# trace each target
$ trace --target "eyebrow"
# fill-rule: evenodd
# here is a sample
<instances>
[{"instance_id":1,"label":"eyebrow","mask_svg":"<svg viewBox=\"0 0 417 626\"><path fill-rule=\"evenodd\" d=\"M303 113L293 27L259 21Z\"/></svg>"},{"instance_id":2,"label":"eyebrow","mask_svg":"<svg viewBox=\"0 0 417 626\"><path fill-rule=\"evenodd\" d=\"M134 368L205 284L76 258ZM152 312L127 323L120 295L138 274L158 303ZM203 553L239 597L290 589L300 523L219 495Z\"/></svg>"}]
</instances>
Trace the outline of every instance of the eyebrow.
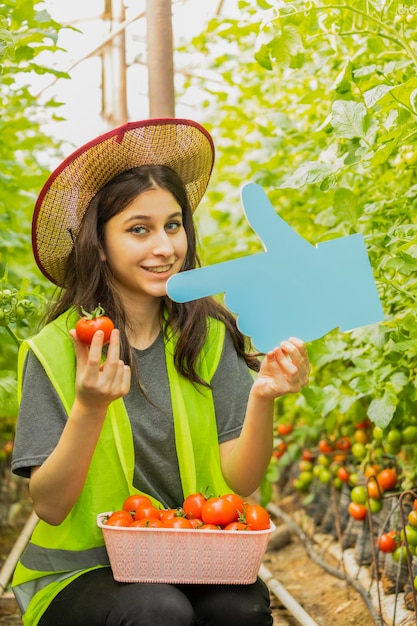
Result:
<instances>
[{"instance_id":1,"label":"eyebrow","mask_svg":"<svg viewBox=\"0 0 417 626\"><path fill-rule=\"evenodd\" d=\"M127 218L124 223L128 223L134 221L151 221L153 217L152 215L134 215L132 216ZM178 217L182 217L182 213L183 212L179 211L173 213L168 216L167 217L168 220L171 219Z\"/></svg>"}]
</instances>

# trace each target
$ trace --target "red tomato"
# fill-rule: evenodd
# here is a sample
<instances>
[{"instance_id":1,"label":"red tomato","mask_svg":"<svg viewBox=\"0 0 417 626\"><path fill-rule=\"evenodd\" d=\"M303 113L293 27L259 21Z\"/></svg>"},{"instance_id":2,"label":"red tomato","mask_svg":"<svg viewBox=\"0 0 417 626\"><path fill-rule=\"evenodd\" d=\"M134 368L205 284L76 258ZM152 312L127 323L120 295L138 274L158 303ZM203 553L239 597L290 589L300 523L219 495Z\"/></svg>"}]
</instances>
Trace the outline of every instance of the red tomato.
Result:
<instances>
[{"instance_id":1,"label":"red tomato","mask_svg":"<svg viewBox=\"0 0 417 626\"><path fill-rule=\"evenodd\" d=\"M397 483L398 478L396 470L393 468L385 468L379 472L378 477L378 482L383 490L389 490L394 489Z\"/></svg>"},{"instance_id":2,"label":"red tomato","mask_svg":"<svg viewBox=\"0 0 417 626\"><path fill-rule=\"evenodd\" d=\"M161 521L165 522L167 520L174 517L184 517L183 512L182 514L181 509L165 509L161 511L160 512L160 517Z\"/></svg>"},{"instance_id":3,"label":"red tomato","mask_svg":"<svg viewBox=\"0 0 417 626\"><path fill-rule=\"evenodd\" d=\"M223 496L216 497L212 497L206 500L202 507L201 518L205 523L210 523L216 525L224 526L234 521L238 521L238 514L233 504Z\"/></svg>"},{"instance_id":4,"label":"red tomato","mask_svg":"<svg viewBox=\"0 0 417 626\"><path fill-rule=\"evenodd\" d=\"M238 514L243 514L245 509L245 503L242 497L237 494L233 493L228 493L230 494L224 494L223 497L229 501L234 507Z\"/></svg>"},{"instance_id":5,"label":"red tomato","mask_svg":"<svg viewBox=\"0 0 417 626\"><path fill-rule=\"evenodd\" d=\"M192 528L197 529L201 528L204 524L202 520L197 518L193 518L189 520L190 523Z\"/></svg>"},{"instance_id":6,"label":"red tomato","mask_svg":"<svg viewBox=\"0 0 417 626\"><path fill-rule=\"evenodd\" d=\"M293 424L291 423L279 423L277 426L277 430L280 435L283 436L290 434L293 430Z\"/></svg>"},{"instance_id":7,"label":"red tomato","mask_svg":"<svg viewBox=\"0 0 417 626\"><path fill-rule=\"evenodd\" d=\"M370 498L376 499L380 499L382 497L384 489L383 490L382 486L379 482L379 478L375 477L372 477L368 479L367 484L367 492Z\"/></svg>"},{"instance_id":8,"label":"red tomato","mask_svg":"<svg viewBox=\"0 0 417 626\"><path fill-rule=\"evenodd\" d=\"M365 505L354 502L350 502L348 506L348 511L352 518L358 521L363 521L366 517L367 511L365 507Z\"/></svg>"},{"instance_id":9,"label":"red tomato","mask_svg":"<svg viewBox=\"0 0 417 626\"><path fill-rule=\"evenodd\" d=\"M390 553L394 552L398 545L398 541L396 540L396 536L392 532L388 532L381 535L377 540L377 544L380 550L385 553Z\"/></svg>"},{"instance_id":10,"label":"red tomato","mask_svg":"<svg viewBox=\"0 0 417 626\"><path fill-rule=\"evenodd\" d=\"M134 494L127 497L123 504L123 510L128 511L134 511L138 508L143 504L152 505L151 500L146 496L139 494Z\"/></svg>"},{"instance_id":11,"label":"red tomato","mask_svg":"<svg viewBox=\"0 0 417 626\"><path fill-rule=\"evenodd\" d=\"M245 507L245 517L246 523L250 528L252 530L264 530L270 528L270 518L268 512L265 508L260 505L254 504L250 504Z\"/></svg>"},{"instance_id":12,"label":"red tomato","mask_svg":"<svg viewBox=\"0 0 417 626\"><path fill-rule=\"evenodd\" d=\"M349 482L350 475L346 467L342 466L338 468L337 472L337 476L341 481L345 482Z\"/></svg>"},{"instance_id":13,"label":"red tomato","mask_svg":"<svg viewBox=\"0 0 417 626\"><path fill-rule=\"evenodd\" d=\"M191 523L187 518L183 517L171 517L173 518L168 518L164 523L164 527L169 528L181 528L192 529L193 527Z\"/></svg>"},{"instance_id":14,"label":"red tomato","mask_svg":"<svg viewBox=\"0 0 417 626\"><path fill-rule=\"evenodd\" d=\"M343 450L345 451L350 449L351 447L351 442L349 438L350 437L345 436L344 437L340 437L336 442L336 449L339 450Z\"/></svg>"},{"instance_id":15,"label":"red tomato","mask_svg":"<svg viewBox=\"0 0 417 626\"><path fill-rule=\"evenodd\" d=\"M206 524L202 524L204 525L200 526L200 529L205 530L217 530L215 531L221 530L221 527L214 524L208 523Z\"/></svg>"},{"instance_id":16,"label":"red tomato","mask_svg":"<svg viewBox=\"0 0 417 626\"><path fill-rule=\"evenodd\" d=\"M94 335L98 330L102 330L104 333L104 344L109 342L111 333L114 328L114 325L111 319L106 316L103 308L99 304L98 307L90 313L88 313L82 309L83 315L77 322L75 328L77 334L77 338L86 345L90 345Z\"/></svg>"},{"instance_id":17,"label":"red tomato","mask_svg":"<svg viewBox=\"0 0 417 626\"><path fill-rule=\"evenodd\" d=\"M334 450L334 447L332 443L327 439L324 438L319 441L318 446L320 452L324 454L328 454Z\"/></svg>"},{"instance_id":18,"label":"red tomato","mask_svg":"<svg viewBox=\"0 0 417 626\"><path fill-rule=\"evenodd\" d=\"M155 518L142 518L132 522L129 527L135 527L156 528L161 528L165 527L164 523L160 520Z\"/></svg>"},{"instance_id":19,"label":"red tomato","mask_svg":"<svg viewBox=\"0 0 417 626\"><path fill-rule=\"evenodd\" d=\"M224 530L236 530L240 531L251 530L251 528L246 523L237 521L239 522L233 522L229 524L224 527Z\"/></svg>"},{"instance_id":20,"label":"red tomato","mask_svg":"<svg viewBox=\"0 0 417 626\"><path fill-rule=\"evenodd\" d=\"M182 507L186 516L188 519L197 518L201 519L202 506L206 501L206 497L200 493L193 493L186 497L183 503Z\"/></svg>"},{"instance_id":21,"label":"red tomato","mask_svg":"<svg viewBox=\"0 0 417 626\"><path fill-rule=\"evenodd\" d=\"M121 510L117 510L111 514L105 523L105 525L116 526L129 526L133 521L133 517L127 511Z\"/></svg>"},{"instance_id":22,"label":"red tomato","mask_svg":"<svg viewBox=\"0 0 417 626\"><path fill-rule=\"evenodd\" d=\"M282 441L278 442L272 453L272 456L276 458L280 458L283 456L287 449L287 444L285 441Z\"/></svg>"},{"instance_id":23,"label":"red tomato","mask_svg":"<svg viewBox=\"0 0 417 626\"><path fill-rule=\"evenodd\" d=\"M160 510L152 505L143 504L137 508L135 514L135 519L137 520L141 519L148 518L160 519Z\"/></svg>"}]
</instances>

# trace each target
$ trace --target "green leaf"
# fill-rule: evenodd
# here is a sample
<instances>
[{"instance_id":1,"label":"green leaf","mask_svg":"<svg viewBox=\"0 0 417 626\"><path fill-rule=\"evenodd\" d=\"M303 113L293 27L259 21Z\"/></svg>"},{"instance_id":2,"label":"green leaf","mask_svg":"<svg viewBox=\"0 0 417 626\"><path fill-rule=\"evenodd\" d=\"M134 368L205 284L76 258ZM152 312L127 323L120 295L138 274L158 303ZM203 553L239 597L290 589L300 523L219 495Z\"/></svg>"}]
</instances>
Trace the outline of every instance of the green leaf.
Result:
<instances>
[{"instance_id":1,"label":"green leaf","mask_svg":"<svg viewBox=\"0 0 417 626\"><path fill-rule=\"evenodd\" d=\"M361 102L338 100L333 103L330 122L334 129L334 136L341 138L358 138L368 139L373 131L372 121L367 112L365 105Z\"/></svg>"},{"instance_id":2,"label":"green leaf","mask_svg":"<svg viewBox=\"0 0 417 626\"><path fill-rule=\"evenodd\" d=\"M342 169L346 155L344 155L332 163L322 163L317 161L313 162L307 162L302 165L281 183L278 188L281 189L290 188L297 189L305 185L320 183L338 172Z\"/></svg>"},{"instance_id":3,"label":"green leaf","mask_svg":"<svg viewBox=\"0 0 417 626\"><path fill-rule=\"evenodd\" d=\"M377 426L384 428L389 425L394 415L397 405L386 393L382 398L376 398L372 400L368 409L367 413L370 420Z\"/></svg>"}]
</instances>

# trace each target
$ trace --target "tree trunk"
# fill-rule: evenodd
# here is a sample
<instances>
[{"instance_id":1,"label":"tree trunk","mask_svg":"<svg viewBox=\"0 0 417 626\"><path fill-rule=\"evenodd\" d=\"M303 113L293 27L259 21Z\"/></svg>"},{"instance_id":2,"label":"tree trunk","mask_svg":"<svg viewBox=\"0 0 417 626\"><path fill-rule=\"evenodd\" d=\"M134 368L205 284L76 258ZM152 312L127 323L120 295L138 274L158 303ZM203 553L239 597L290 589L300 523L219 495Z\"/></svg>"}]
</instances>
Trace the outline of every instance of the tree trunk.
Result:
<instances>
[{"instance_id":1,"label":"tree trunk","mask_svg":"<svg viewBox=\"0 0 417 626\"><path fill-rule=\"evenodd\" d=\"M125 37L124 30L112 38L108 45L105 46L102 57L103 69L102 83L103 85L103 116L110 127L116 127L126 122L128 118L127 105ZM110 26L109 31L115 30L125 19L125 14L123 0L105 0L105 13L104 18L108 20Z\"/></svg>"},{"instance_id":2,"label":"tree trunk","mask_svg":"<svg viewBox=\"0 0 417 626\"><path fill-rule=\"evenodd\" d=\"M175 117L174 75L173 58L173 40L171 6L171 0L146 0L147 37L148 92L149 102L149 118Z\"/></svg>"}]
</instances>

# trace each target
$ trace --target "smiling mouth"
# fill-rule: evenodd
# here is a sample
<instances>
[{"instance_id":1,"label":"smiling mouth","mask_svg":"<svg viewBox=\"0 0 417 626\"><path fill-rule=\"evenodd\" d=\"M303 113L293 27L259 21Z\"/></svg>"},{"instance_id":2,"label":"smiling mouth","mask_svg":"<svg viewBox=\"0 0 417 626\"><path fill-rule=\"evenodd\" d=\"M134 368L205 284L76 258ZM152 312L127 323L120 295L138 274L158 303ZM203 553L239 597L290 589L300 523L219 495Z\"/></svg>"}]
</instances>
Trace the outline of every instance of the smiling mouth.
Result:
<instances>
[{"instance_id":1,"label":"smiling mouth","mask_svg":"<svg viewBox=\"0 0 417 626\"><path fill-rule=\"evenodd\" d=\"M170 264L168 265L152 267L144 267L143 269L148 272L153 273L159 274L160 273L165 273L171 269L172 265Z\"/></svg>"}]
</instances>

